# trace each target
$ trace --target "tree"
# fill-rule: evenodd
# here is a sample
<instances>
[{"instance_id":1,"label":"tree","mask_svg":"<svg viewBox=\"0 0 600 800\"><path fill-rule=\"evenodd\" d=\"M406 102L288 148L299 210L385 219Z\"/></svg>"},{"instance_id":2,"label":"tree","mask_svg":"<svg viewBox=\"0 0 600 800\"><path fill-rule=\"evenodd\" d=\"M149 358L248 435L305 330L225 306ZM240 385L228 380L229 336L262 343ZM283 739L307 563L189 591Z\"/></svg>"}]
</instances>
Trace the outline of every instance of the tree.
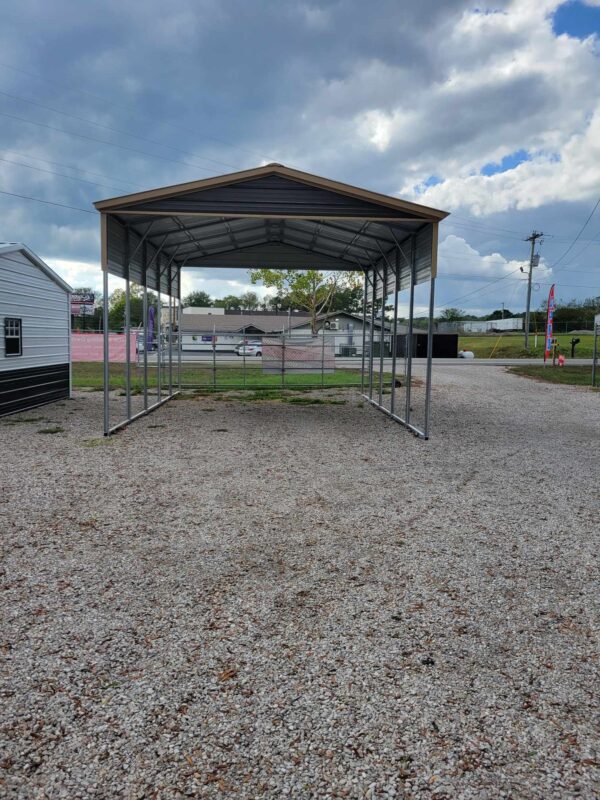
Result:
<instances>
[{"instance_id":1,"label":"tree","mask_svg":"<svg viewBox=\"0 0 600 800\"><path fill-rule=\"evenodd\" d=\"M440 320L449 322L458 321L462 320L465 315L464 311L458 308L451 307L443 310L439 318Z\"/></svg>"},{"instance_id":2,"label":"tree","mask_svg":"<svg viewBox=\"0 0 600 800\"><path fill-rule=\"evenodd\" d=\"M264 268L250 271L250 277L253 284L261 282L268 288L276 288L280 294L285 293L292 305L307 310L311 316L311 327L314 334L317 329L317 317L329 310L334 299L341 290L349 288L359 284L358 273L351 272L339 273L326 273L316 270L290 270Z\"/></svg>"},{"instance_id":3,"label":"tree","mask_svg":"<svg viewBox=\"0 0 600 800\"><path fill-rule=\"evenodd\" d=\"M109 298L109 330L116 331L124 330L125 324L125 291L119 288L114 290ZM133 283L130 286L130 322L131 328L139 326L143 321L143 288ZM148 291L148 307L152 306L157 308L157 295L152 292Z\"/></svg>"},{"instance_id":4,"label":"tree","mask_svg":"<svg viewBox=\"0 0 600 800\"><path fill-rule=\"evenodd\" d=\"M330 306L330 311L345 311L351 313L362 313L363 301L363 286L359 283L356 285L345 288L341 288L335 295ZM391 305L389 309L394 308Z\"/></svg>"},{"instance_id":5,"label":"tree","mask_svg":"<svg viewBox=\"0 0 600 800\"><path fill-rule=\"evenodd\" d=\"M223 308L227 310L241 310L242 306L240 298L236 296L232 295L228 295L223 298L214 301L214 307Z\"/></svg>"},{"instance_id":6,"label":"tree","mask_svg":"<svg viewBox=\"0 0 600 800\"><path fill-rule=\"evenodd\" d=\"M260 304L258 296L255 292L249 291L240 296L241 309L246 310L257 310Z\"/></svg>"},{"instance_id":7,"label":"tree","mask_svg":"<svg viewBox=\"0 0 600 800\"><path fill-rule=\"evenodd\" d=\"M516 316L508 309L503 310L505 311L500 310L496 310L487 316L487 320L495 320L507 318L507 319Z\"/></svg>"},{"instance_id":8,"label":"tree","mask_svg":"<svg viewBox=\"0 0 600 800\"><path fill-rule=\"evenodd\" d=\"M212 299L208 293L199 289L198 291L194 291L187 295L182 301L182 307L211 307L213 303Z\"/></svg>"}]
</instances>

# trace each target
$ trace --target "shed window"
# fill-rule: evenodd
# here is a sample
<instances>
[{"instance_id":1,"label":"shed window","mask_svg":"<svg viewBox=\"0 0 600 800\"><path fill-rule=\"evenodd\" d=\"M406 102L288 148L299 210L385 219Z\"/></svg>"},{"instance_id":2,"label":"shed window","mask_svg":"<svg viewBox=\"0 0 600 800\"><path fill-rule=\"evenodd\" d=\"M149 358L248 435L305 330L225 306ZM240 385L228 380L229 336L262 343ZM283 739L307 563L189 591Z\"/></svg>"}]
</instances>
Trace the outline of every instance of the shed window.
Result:
<instances>
[{"instance_id":1,"label":"shed window","mask_svg":"<svg viewBox=\"0 0 600 800\"><path fill-rule=\"evenodd\" d=\"M22 322L20 318L5 318L4 323L4 333L5 355L6 357L22 355Z\"/></svg>"}]
</instances>

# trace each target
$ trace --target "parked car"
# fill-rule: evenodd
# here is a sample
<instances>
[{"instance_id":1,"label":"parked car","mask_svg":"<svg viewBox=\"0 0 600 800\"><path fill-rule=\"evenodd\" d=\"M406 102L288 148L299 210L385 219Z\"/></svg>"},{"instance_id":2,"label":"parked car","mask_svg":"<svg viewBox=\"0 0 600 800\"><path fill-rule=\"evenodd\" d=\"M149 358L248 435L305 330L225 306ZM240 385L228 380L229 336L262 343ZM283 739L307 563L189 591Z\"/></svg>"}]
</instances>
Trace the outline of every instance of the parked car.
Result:
<instances>
[{"instance_id":1,"label":"parked car","mask_svg":"<svg viewBox=\"0 0 600 800\"><path fill-rule=\"evenodd\" d=\"M262 356L262 342L257 340L256 341L242 342L237 345L234 349L234 352L239 356Z\"/></svg>"}]
</instances>

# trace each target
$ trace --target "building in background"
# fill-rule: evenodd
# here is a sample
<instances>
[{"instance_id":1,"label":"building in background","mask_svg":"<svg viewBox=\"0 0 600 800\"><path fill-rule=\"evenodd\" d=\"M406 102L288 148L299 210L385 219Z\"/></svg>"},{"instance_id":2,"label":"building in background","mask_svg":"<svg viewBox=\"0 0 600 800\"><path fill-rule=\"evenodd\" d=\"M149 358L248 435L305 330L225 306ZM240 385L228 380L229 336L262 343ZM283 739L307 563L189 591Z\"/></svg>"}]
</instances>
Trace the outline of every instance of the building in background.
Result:
<instances>
[{"instance_id":1,"label":"building in background","mask_svg":"<svg viewBox=\"0 0 600 800\"><path fill-rule=\"evenodd\" d=\"M70 287L51 268L22 243L0 243L0 416L28 409L69 396L71 388L70 353Z\"/></svg>"}]
</instances>

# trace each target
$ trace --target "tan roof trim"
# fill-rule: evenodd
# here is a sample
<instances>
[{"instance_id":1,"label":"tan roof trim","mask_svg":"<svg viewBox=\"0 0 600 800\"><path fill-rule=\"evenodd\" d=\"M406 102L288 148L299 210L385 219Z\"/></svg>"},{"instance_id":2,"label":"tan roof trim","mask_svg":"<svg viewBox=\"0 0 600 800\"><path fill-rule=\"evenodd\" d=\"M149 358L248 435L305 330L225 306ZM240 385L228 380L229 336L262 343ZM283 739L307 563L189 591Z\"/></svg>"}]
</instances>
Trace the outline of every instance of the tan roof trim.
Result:
<instances>
[{"instance_id":1,"label":"tan roof trim","mask_svg":"<svg viewBox=\"0 0 600 800\"><path fill-rule=\"evenodd\" d=\"M212 177L191 182L146 191L95 202L94 207L100 211L115 211L124 205L168 198L178 195L212 188L218 186L238 183L269 175L277 175L356 198L396 210L402 210L420 215L424 220L439 221L448 216L448 212L421 205L311 174L280 165L269 164L261 167Z\"/></svg>"}]
</instances>

